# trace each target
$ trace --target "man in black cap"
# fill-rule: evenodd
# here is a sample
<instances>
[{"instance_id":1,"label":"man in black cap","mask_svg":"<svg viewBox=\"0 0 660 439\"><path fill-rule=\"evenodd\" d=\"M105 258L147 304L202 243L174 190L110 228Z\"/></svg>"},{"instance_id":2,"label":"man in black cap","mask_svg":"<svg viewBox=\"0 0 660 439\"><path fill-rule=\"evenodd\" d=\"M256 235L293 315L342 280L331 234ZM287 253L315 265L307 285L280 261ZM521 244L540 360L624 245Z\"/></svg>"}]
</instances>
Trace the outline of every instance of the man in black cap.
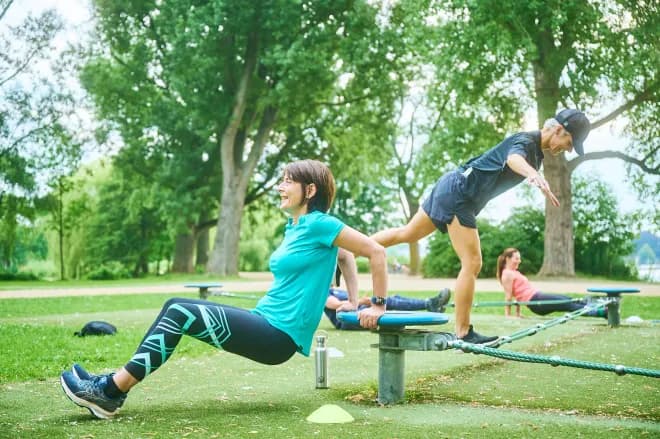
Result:
<instances>
[{"instance_id":1,"label":"man in black cap","mask_svg":"<svg viewBox=\"0 0 660 439\"><path fill-rule=\"evenodd\" d=\"M437 229L444 233L448 233L453 247L461 262L461 267L454 290L455 294L455 329L457 337L469 343L486 344L497 340L497 336L485 336L477 333L470 323L470 315L476 280L482 265L480 242L476 222L476 216L490 200L525 180L539 188L554 206L559 206L559 201L550 189L549 185L539 172L545 154L557 155L574 149L580 155L584 154L583 143L590 130L589 120L580 110L564 109L553 118L546 120L541 131L521 132L510 136L494 147L440 178L419 210L407 225L378 232L371 237L385 247L404 242L414 242L430 234Z\"/></svg>"}]
</instances>

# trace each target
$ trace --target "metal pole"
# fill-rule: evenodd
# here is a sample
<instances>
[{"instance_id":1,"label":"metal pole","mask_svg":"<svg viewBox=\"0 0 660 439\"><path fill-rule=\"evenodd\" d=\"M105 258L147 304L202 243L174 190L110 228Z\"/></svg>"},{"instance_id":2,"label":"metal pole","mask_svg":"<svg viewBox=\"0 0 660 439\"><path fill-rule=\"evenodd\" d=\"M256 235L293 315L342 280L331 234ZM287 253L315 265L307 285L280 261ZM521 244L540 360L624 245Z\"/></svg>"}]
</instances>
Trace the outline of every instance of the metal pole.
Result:
<instances>
[{"instance_id":1,"label":"metal pole","mask_svg":"<svg viewBox=\"0 0 660 439\"><path fill-rule=\"evenodd\" d=\"M405 382L404 378L405 364L405 350L398 347L398 343L399 335L395 333L380 333L379 340L379 362L378 373L379 377L378 388L378 402L382 404L393 404L398 402L403 399L405 390Z\"/></svg>"},{"instance_id":2,"label":"metal pole","mask_svg":"<svg viewBox=\"0 0 660 439\"><path fill-rule=\"evenodd\" d=\"M620 297L617 293L616 295L609 295L610 299L614 299L607 304L608 318L608 325L612 327L618 327L620 324Z\"/></svg>"}]
</instances>

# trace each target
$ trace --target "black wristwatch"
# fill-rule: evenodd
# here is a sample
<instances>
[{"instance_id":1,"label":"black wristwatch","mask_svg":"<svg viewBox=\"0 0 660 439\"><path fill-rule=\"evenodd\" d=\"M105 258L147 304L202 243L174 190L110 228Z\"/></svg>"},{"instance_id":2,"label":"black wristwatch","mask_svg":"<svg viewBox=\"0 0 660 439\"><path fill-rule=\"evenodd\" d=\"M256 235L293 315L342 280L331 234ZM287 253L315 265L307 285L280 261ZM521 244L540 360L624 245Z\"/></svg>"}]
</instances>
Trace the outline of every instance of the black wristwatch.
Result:
<instances>
[{"instance_id":1,"label":"black wristwatch","mask_svg":"<svg viewBox=\"0 0 660 439\"><path fill-rule=\"evenodd\" d=\"M371 298L371 302L372 304L381 306L386 305L386 298L384 297L376 296L372 296Z\"/></svg>"}]
</instances>

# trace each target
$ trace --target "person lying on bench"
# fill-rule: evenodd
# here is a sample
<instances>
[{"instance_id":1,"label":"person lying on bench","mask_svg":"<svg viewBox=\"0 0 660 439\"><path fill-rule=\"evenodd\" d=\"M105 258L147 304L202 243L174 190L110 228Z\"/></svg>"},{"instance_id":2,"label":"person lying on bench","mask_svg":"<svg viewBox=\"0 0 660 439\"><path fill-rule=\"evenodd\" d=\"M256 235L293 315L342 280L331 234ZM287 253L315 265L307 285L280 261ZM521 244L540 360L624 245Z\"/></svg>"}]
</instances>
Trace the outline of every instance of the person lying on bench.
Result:
<instances>
[{"instance_id":1,"label":"person lying on bench","mask_svg":"<svg viewBox=\"0 0 660 439\"><path fill-rule=\"evenodd\" d=\"M389 312L391 310L406 311L415 311L424 310L432 312L444 312L446 306L451 296L450 290L447 287L439 292L436 296L424 299L411 298L398 295L390 296L386 297L386 308ZM325 305L324 312L337 330L357 330L366 328L348 323L342 322L337 318L337 309L341 307L348 302L349 296L348 291L338 288L330 288L328 294ZM358 304L359 311L372 305L370 296L359 297Z\"/></svg>"}]
</instances>

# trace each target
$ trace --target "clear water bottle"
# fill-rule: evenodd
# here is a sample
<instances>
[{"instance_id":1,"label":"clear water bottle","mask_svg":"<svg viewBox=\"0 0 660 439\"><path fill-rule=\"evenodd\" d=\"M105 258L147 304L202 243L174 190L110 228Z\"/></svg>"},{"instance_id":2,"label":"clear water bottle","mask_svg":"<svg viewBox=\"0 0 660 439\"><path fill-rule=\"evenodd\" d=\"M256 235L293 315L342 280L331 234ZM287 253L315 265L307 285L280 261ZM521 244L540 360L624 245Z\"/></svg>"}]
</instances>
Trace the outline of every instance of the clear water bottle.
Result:
<instances>
[{"instance_id":1,"label":"clear water bottle","mask_svg":"<svg viewBox=\"0 0 660 439\"><path fill-rule=\"evenodd\" d=\"M315 360L316 384L316 389L328 389L328 353L326 345L327 339L325 335L316 335Z\"/></svg>"}]
</instances>

